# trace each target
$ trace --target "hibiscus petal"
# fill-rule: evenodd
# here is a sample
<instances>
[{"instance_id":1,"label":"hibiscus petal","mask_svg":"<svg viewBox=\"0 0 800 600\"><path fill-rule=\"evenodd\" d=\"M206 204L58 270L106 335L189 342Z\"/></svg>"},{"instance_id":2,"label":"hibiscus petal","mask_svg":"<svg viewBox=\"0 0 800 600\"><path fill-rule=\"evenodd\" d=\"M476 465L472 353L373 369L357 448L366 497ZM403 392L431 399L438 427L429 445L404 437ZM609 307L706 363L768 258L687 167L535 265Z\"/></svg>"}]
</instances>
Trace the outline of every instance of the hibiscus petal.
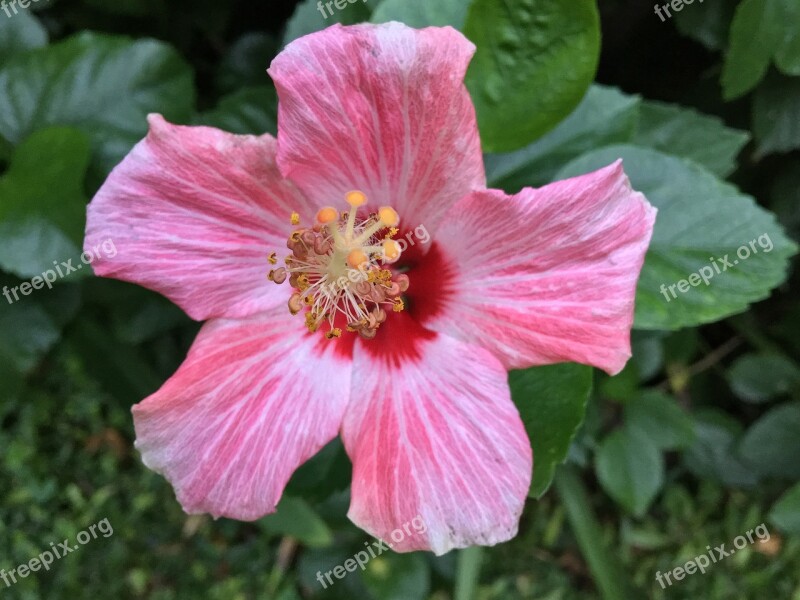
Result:
<instances>
[{"instance_id":1,"label":"hibiscus petal","mask_svg":"<svg viewBox=\"0 0 800 600\"><path fill-rule=\"evenodd\" d=\"M463 199L452 211L452 218L437 232L437 243L441 245L453 273L444 297L445 305L426 326L481 345L493 352L510 369L568 361L590 364L614 374L622 369L630 356L630 331L632 327L636 286L653 229L656 211L641 194L632 190L620 162L593 173L535 189L527 188L512 198L497 190L475 193Z\"/></svg>"},{"instance_id":2,"label":"hibiscus petal","mask_svg":"<svg viewBox=\"0 0 800 600\"><path fill-rule=\"evenodd\" d=\"M275 163L276 141L270 136L238 136L207 127L190 127L170 125L160 115L151 115L149 133L111 174L89 206L84 249L88 251L111 238L117 251L114 257L97 251L101 258L92 263L96 274L139 284L164 294L197 320L223 316L233 318L244 317L283 302L283 296L266 277L268 270L267 255L273 250L285 252L286 239L291 232L290 216L293 210L312 220L315 210L294 186L282 178Z\"/></svg>"},{"instance_id":3,"label":"hibiscus petal","mask_svg":"<svg viewBox=\"0 0 800 600\"><path fill-rule=\"evenodd\" d=\"M532 477L532 450L518 412L511 400L506 370L488 351L442 335L415 336L413 353L402 347L397 355L372 351L368 344L357 344L355 348L351 402L343 420L342 437L353 464L352 500L348 515L355 524L391 545L395 551L430 550L440 555L452 549L476 545L492 545L514 537Z\"/></svg>"},{"instance_id":4,"label":"hibiscus petal","mask_svg":"<svg viewBox=\"0 0 800 600\"><path fill-rule=\"evenodd\" d=\"M416 30L396 22L381 25L335 26L293 41L273 62L269 71L277 86L279 97L279 143L278 160L281 170L313 198L326 198L330 204L340 203L347 191L362 189L375 205L391 204L404 219L413 219L412 227L423 224L432 229L449 207L471 190L485 188L485 175L474 107L462 80L475 48L463 35L449 27Z\"/></svg>"},{"instance_id":5,"label":"hibiscus petal","mask_svg":"<svg viewBox=\"0 0 800 600\"><path fill-rule=\"evenodd\" d=\"M305 333L283 307L243 320L211 320L203 327L185 362L160 390L133 408L138 447L146 466L164 475L173 485L178 499L187 513L206 513L243 520L253 520L274 511L288 479L297 468L337 435L350 392L350 361L337 357L325 339Z\"/></svg>"}]
</instances>

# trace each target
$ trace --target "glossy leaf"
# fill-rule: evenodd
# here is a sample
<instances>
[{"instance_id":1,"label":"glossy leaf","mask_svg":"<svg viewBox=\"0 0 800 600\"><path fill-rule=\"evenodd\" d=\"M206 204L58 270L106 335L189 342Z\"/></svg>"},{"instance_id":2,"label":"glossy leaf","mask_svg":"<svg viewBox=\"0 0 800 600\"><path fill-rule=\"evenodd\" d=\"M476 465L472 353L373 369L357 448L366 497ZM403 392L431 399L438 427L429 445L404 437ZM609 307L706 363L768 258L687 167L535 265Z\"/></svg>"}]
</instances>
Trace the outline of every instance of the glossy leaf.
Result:
<instances>
[{"instance_id":1,"label":"glossy leaf","mask_svg":"<svg viewBox=\"0 0 800 600\"><path fill-rule=\"evenodd\" d=\"M796 253L797 247L785 235L772 214L759 207L752 198L723 182L699 165L652 150L631 146L614 146L592 152L571 163L561 171L558 177L563 178L589 172L621 158L634 188L642 192L659 211L652 240L637 290L635 327L645 329L673 329L715 321L746 309L749 304L767 297L772 289L784 281L787 275L788 258ZM705 280L699 275L702 268Z\"/></svg>"},{"instance_id":2,"label":"glossy leaf","mask_svg":"<svg viewBox=\"0 0 800 600\"><path fill-rule=\"evenodd\" d=\"M465 35L476 44L478 49L467 75L467 84L476 107L484 151L490 152L509 152L523 147L552 129L578 105L590 86L598 64L600 42L598 13L594 0L508 0L502 3L491 0L475 0L471 6L464 29Z\"/></svg>"},{"instance_id":3,"label":"glossy leaf","mask_svg":"<svg viewBox=\"0 0 800 600\"><path fill-rule=\"evenodd\" d=\"M564 461L571 442L584 417L587 401L592 385L592 370L588 367L572 364L560 364L533 368L522 371L511 371L509 378L513 399L520 413L533 448L534 472L530 495L537 498L542 496L550 486L556 467Z\"/></svg>"}]
</instances>

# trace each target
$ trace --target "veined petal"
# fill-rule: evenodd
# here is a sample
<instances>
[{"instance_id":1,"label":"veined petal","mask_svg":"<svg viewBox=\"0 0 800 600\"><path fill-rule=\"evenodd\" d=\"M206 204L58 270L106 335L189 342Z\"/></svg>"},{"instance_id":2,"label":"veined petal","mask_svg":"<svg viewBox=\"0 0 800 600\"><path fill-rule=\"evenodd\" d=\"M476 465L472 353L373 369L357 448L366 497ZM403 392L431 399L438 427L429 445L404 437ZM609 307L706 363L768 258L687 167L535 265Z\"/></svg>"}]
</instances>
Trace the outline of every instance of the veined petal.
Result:
<instances>
[{"instance_id":1,"label":"veined petal","mask_svg":"<svg viewBox=\"0 0 800 600\"><path fill-rule=\"evenodd\" d=\"M206 127L174 126L158 115L151 115L149 135L116 167L88 207L85 247L87 251L111 238L117 251L113 257L101 254L92 266L98 275L130 281L162 293L197 320L220 317L240 318L269 308L284 300L268 279L267 255L274 250L284 250L291 229L290 218L294 210L310 221L316 210L293 185L282 178L275 163L276 141L270 136L239 136Z\"/></svg>"},{"instance_id":2,"label":"veined petal","mask_svg":"<svg viewBox=\"0 0 800 600\"><path fill-rule=\"evenodd\" d=\"M450 550L478 544L491 545L510 539L516 532L532 476L532 450L516 407L512 403L505 369L489 352L444 335L415 336L414 350L401 349L402 361L385 352L374 353L367 343L355 344L351 402L343 420L342 437L353 464L352 500L348 516L359 527L391 544L395 551L430 550L440 555Z\"/></svg>"},{"instance_id":3,"label":"veined petal","mask_svg":"<svg viewBox=\"0 0 800 600\"><path fill-rule=\"evenodd\" d=\"M277 86L279 98L279 144L278 161L282 171L312 197L334 204L353 188L364 191L373 204L391 204L412 227L423 224L433 229L446 211L465 194L474 189L485 189L485 175L474 107L462 79L476 47L453 28L413 29L396 22L379 25L334 26L291 42L273 62L269 71Z\"/></svg>"},{"instance_id":4,"label":"veined petal","mask_svg":"<svg viewBox=\"0 0 800 600\"><path fill-rule=\"evenodd\" d=\"M630 356L630 331L633 320L636 286L650 239L657 210L641 194L632 190L620 161L596 172L535 189L526 189L511 198L499 191L478 192L464 198L453 210L453 217L438 232L437 239L453 270L443 307L426 326L489 348L510 369L570 361L594 365L614 375L622 369Z\"/></svg>"},{"instance_id":5,"label":"veined petal","mask_svg":"<svg viewBox=\"0 0 800 600\"><path fill-rule=\"evenodd\" d=\"M203 327L181 368L161 389L133 408L137 446L146 465L169 479L182 506L189 513L208 513L243 520L253 520L273 511L293 471L337 435L350 392L350 361L334 354L333 347L302 331L283 307L243 320L211 320Z\"/></svg>"}]
</instances>

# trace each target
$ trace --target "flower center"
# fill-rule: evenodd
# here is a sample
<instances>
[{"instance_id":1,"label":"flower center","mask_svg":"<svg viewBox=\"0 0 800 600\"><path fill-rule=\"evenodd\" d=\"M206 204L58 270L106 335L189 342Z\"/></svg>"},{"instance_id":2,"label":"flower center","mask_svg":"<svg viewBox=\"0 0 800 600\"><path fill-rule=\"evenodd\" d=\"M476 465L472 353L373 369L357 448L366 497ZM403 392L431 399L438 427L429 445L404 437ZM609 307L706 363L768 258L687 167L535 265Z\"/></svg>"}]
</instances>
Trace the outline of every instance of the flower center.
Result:
<instances>
[{"instance_id":1,"label":"flower center","mask_svg":"<svg viewBox=\"0 0 800 600\"><path fill-rule=\"evenodd\" d=\"M405 308L401 296L409 287L408 275L394 273L385 266L397 261L401 253L400 245L391 239L398 231L399 215L390 207L383 207L366 218L358 218L358 209L366 204L367 198L363 192L351 191L345 198L350 207L349 211L341 213L333 207L322 208L317 214L315 223L311 228L301 227L293 231L286 242L291 254L285 258L286 266L269 271L269 280L281 285L288 278L290 284L295 290L288 302L289 310L294 316L306 308L305 323L310 332L316 332L325 321L330 326L325 335L328 339L341 338L342 330L334 325L339 314L345 319L347 332L356 332L364 339L373 339L379 327L387 318L387 307L398 313ZM300 225L300 219L296 212L291 218L292 225ZM274 251L268 258L273 265L278 262Z\"/></svg>"}]
</instances>

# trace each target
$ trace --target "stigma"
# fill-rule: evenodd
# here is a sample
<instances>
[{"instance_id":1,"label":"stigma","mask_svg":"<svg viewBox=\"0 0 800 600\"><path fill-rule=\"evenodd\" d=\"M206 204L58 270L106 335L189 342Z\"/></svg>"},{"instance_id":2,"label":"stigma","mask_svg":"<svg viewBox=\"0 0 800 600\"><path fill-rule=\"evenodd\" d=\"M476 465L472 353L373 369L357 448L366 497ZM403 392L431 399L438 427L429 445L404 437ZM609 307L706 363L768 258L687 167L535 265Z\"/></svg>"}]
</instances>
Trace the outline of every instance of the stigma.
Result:
<instances>
[{"instance_id":1,"label":"stigma","mask_svg":"<svg viewBox=\"0 0 800 600\"><path fill-rule=\"evenodd\" d=\"M268 279L279 285L287 281L294 291L288 302L288 309L292 316L304 312L305 325L310 332L317 332L326 322L325 335L327 339L337 339L344 333L335 323L344 324L346 332L357 333L364 339L372 339L390 312L398 312L404 310L402 295L409 287L408 275L394 273L389 266L400 258L401 246L391 238L398 233L399 216L393 208L386 206L360 218L357 212L368 203L366 195L358 190L346 193L345 200L350 208L342 213L334 207L325 207L319 210L312 226L296 228L287 239L287 248L292 252L284 260L285 266L269 271ZM290 220L293 226L300 225L299 214L293 213ZM267 257L271 265L278 263L274 252Z\"/></svg>"}]
</instances>

